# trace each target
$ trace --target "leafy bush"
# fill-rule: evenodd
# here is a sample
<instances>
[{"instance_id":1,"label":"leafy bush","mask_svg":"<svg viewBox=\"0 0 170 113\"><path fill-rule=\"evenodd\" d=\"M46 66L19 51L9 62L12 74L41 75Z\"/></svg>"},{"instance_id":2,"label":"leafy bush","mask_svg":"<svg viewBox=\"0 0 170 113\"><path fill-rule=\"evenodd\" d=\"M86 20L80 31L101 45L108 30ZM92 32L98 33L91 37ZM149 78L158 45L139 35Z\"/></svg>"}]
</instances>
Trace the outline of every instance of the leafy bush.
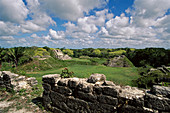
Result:
<instances>
[{"instance_id":1,"label":"leafy bush","mask_svg":"<svg viewBox=\"0 0 170 113\"><path fill-rule=\"evenodd\" d=\"M37 48L37 50L35 52L34 56L42 56L40 57L50 55L49 51L48 53L46 49L41 48Z\"/></svg>"},{"instance_id":2,"label":"leafy bush","mask_svg":"<svg viewBox=\"0 0 170 113\"><path fill-rule=\"evenodd\" d=\"M69 78L74 76L74 72L71 71L70 73L69 70L66 68L65 67L63 71L62 69L61 78Z\"/></svg>"},{"instance_id":3,"label":"leafy bush","mask_svg":"<svg viewBox=\"0 0 170 113\"><path fill-rule=\"evenodd\" d=\"M127 52L124 50L117 50L119 51L109 52L109 56L112 57L119 55L123 55L122 54Z\"/></svg>"},{"instance_id":4,"label":"leafy bush","mask_svg":"<svg viewBox=\"0 0 170 113\"><path fill-rule=\"evenodd\" d=\"M101 59L98 58L91 58L90 60L92 65L97 65L99 60Z\"/></svg>"},{"instance_id":5,"label":"leafy bush","mask_svg":"<svg viewBox=\"0 0 170 113\"><path fill-rule=\"evenodd\" d=\"M155 70L155 71L148 72L147 67L145 71L144 69L145 72L142 77L139 78L135 81L134 81L137 85L138 87L143 88L149 88L153 86L151 85L158 84L158 80L161 78L167 77L166 78L169 76L170 77L169 75L165 75L164 73L159 70Z\"/></svg>"},{"instance_id":6,"label":"leafy bush","mask_svg":"<svg viewBox=\"0 0 170 113\"><path fill-rule=\"evenodd\" d=\"M1 66L2 64L1 69L1 71L8 71L13 69L13 65L10 63L6 62L2 62Z\"/></svg>"},{"instance_id":7,"label":"leafy bush","mask_svg":"<svg viewBox=\"0 0 170 113\"><path fill-rule=\"evenodd\" d=\"M90 57L88 56L81 56L78 58L83 59L90 59Z\"/></svg>"},{"instance_id":8,"label":"leafy bush","mask_svg":"<svg viewBox=\"0 0 170 113\"><path fill-rule=\"evenodd\" d=\"M73 56L74 54L72 50L68 49L64 49L63 52L64 54L68 54L69 56Z\"/></svg>"}]
</instances>

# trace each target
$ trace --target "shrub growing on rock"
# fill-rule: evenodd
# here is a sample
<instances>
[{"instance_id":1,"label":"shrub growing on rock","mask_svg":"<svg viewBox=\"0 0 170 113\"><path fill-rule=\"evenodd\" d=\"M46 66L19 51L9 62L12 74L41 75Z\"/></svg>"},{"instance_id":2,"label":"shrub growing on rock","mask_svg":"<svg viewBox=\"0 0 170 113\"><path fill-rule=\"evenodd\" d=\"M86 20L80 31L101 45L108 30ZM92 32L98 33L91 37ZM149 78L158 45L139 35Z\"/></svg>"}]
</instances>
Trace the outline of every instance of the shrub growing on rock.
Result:
<instances>
[{"instance_id":1,"label":"shrub growing on rock","mask_svg":"<svg viewBox=\"0 0 170 113\"><path fill-rule=\"evenodd\" d=\"M70 78L74 76L74 72L73 71L69 72L68 68L64 68L64 70L62 70L61 77L62 78Z\"/></svg>"}]
</instances>

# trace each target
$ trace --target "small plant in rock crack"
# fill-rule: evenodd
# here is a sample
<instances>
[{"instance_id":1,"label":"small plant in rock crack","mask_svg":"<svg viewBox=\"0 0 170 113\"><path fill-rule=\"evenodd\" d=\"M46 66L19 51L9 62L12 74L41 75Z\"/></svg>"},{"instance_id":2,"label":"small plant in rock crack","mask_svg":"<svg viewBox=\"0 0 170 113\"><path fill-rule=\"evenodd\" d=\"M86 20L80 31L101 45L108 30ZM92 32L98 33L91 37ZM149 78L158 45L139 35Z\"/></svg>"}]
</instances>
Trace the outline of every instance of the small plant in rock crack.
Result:
<instances>
[{"instance_id":1,"label":"small plant in rock crack","mask_svg":"<svg viewBox=\"0 0 170 113\"><path fill-rule=\"evenodd\" d=\"M66 68L65 67L63 71L62 69L61 78L69 78L74 77L74 72L71 71L70 73L69 70Z\"/></svg>"}]
</instances>

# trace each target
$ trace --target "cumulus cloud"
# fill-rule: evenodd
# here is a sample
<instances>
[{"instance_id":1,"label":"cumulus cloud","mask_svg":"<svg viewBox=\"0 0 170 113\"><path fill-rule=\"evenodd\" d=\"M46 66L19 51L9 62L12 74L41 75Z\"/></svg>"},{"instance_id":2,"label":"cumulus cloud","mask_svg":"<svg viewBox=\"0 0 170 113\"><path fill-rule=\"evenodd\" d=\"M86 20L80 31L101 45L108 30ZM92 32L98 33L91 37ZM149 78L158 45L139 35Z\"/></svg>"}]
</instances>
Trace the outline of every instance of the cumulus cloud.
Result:
<instances>
[{"instance_id":1,"label":"cumulus cloud","mask_svg":"<svg viewBox=\"0 0 170 113\"><path fill-rule=\"evenodd\" d=\"M95 33L99 31L99 27L101 27L105 25L106 20L113 18L114 15L112 13L108 13L108 10L107 9L103 9L105 10L97 11L96 10L95 15L87 16L78 18L76 22L78 24L75 24L71 22L66 23L62 26L66 27L66 35L70 36L68 37L77 38L87 38L91 37L90 38L94 36L95 35L97 34Z\"/></svg>"},{"instance_id":2,"label":"cumulus cloud","mask_svg":"<svg viewBox=\"0 0 170 113\"><path fill-rule=\"evenodd\" d=\"M158 19L164 16L165 16L165 15L167 11L170 7L169 8L170 4L170 1L166 0L153 0L155 1L149 0L135 0L134 5L135 10L132 10L131 14L133 15L134 19L134 24L135 24L140 27L140 26L142 27L146 27L150 26L155 25L155 24L157 20Z\"/></svg>"},{"instance_id":3,"label":"cumulus cloud","mask_svg":"<svg viewBox=\"0 0 170 113\"><path fill-rule=\"evenodd\" d=\"M11 35L15 35L19 32L20 26L18 26L12 23L8 22L0 21L0 36L4 36L5 35L6 36Z\"/></svg>"},{"instance_id":4,"label":"cumulus cloud","mask_svg":"<svg viewBox=\"0 0 170 113\"><path fill-rule=\"evenodd\" d=\"M27 15L29 11L26 7L22 0L0 0L0 11L1 11L0 15L0 19L1 21L5 21L17 23L21 23L24 22L24 19L27 18Z\"/></svg>"},{"instance_id":5,"label":"cumulus cloud","mask_svg":"<svg viewBox=\"0 0 170 113\"><path fill-rule=\"evenodd\" d=\"M7 35L5 36L16 35L21 31L23 33L30 33L40 31L45 31L48 26L52 24L52 25L56 25L55 21L53 21L51 17L47 15L47 13L43 10L41 10L39 1L37 0L26 0L27 4L27 7L22 0L0 0L0 11L1 9L0 18L0 36Z\"/></svg>"},{"instance_id":6,"label":"cumulus cloud","mask_svg":"<svg viewBox=\"0 0 170 113\"><path fill-rule=\"evenodd\" d=\"M50 29L49 32L49 36L50 36L52 40L58 40L66 38L65 37L65 35L63 31L57 31L57 32L54 30Z\"/></svg>"},{"instance_id":7,"label":"cumulus cloud","mask_svg":"<svg viewBox=\"0 0 170 113\"><path fill-rule=\"evenodd\" d=\"M38 31L45 31L46 29L50 24L55 25L56 25L56 22L52 20L52 18L45 13L47 12L45 12L40 8L40 4L38 0L27 0L27 6L30 12L29 15L32 19L31 20L27 20L24 24L21 25L22 28L21 29L23 33L30 33Z\"/></svg>"},{"instance_id":8,"label":"cumulus cloud","mask_svg":"<svg viewBox=\"0 0 170 113\"><path fill-rule=\"evenodd\" d=\"M40 46L46 46L56 47L56 45L59 47L77 48L92 47L109 47L113 48L118 47L136 47L140 48L147 47L162 47L169 48L170 38L170 15L167 14L168 9L170 9L170 1L166 0L135 0L133 6L124 11L120 16L116 16L112 13L108 13L111 11L103 7L109 0L26 0L26 6L22 0L1 0L0 3L0 38L2 46L10 45L17 46L31 46L35 45ZM53 27L57 27L55 20L57 16L61 19L68 20L62 26L67 30L60 31L56 31L48 26L52 25L56 25ZM22 34L23 33L33 33L30 37L21 38L17 38L16 37L14 41L14 35ZM39 31L45 31L42 35L35 33ZM93 10L95 8L101 8L101 10ZM87 14L92 10L93 14Z\"/></svg>"},{"instance_id":9,"label":"cumulus cloud","mask_svg":"<svg viewBox=\"0 0 170 113\"><path fill-rule=\"evenodd\" d=\"M42 0L41 3L43 4L44 8L45 8L55 16L63 19L68 20L74 21L78 19L79 17L83 17L85 15L82 13L86 12L87 13L91 10L95 8L98 8L104 6L102 5L107 3L106 2L105 0Z\"/></svg>"},{"instance_id":10,"label":"cumulus cloud","mask_svg":"<svg viewBox=\"0 0 170 113\"><path fill-rule=\"evenodd\" d=\"M11 36L0 36L0 41L11 41L15 39Z\"/></svg>"},{"instance_id":11,"label":"cumulus cloud","mask_svg":"<svg viewBox=\"0 0 170 113\"><path fill-rule=\"evenodd\" d=\"M169 35L170 37L170 15L167 15L166 13L170 7L170 1L164 0L156 0L152 1L144 0L135 0L133 7L134 8L129 8L124 12L131 15L131 17L128 17L123 14L121 16L117 16L111 19L106 22L105 26L101 27L100 31L97 34L98 37L101 37L104 42L112 45L116 45L120 47L121 45L125 45L129 47L153 47L169 47L167 43L170 42Z\"/></svg>"}]
</instances>

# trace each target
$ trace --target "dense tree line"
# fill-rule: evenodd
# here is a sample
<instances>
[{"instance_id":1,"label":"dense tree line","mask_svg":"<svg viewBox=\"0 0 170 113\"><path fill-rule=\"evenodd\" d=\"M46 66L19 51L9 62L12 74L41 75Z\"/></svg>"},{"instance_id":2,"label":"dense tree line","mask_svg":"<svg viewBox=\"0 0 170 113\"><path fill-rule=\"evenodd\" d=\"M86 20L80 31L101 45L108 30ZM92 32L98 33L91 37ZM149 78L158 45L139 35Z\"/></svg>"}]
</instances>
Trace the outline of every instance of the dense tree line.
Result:
<instances>
[{"instance_id":1,"label":"dense tree line","mask_svg":"<svg viewBox=\"0 0 170 113\"><path fill-rule=\"evenodd\" d=\"M170 65L170 51L169 49L159 48L153 48L139 49L121 48L114 49L98 48L96 49L92 48L74 49L69 49L61 48L60 50L64 51L62 52L76 58L78 58L84 56L92 57L107 58L113 58L114 56L121 55L126 55L131 62L137 67L139 67L149 65L154 67L158 67L162 65ZM54 48L50 48L46 46L42 48L37 47L33 46L34 47L23 47L5 48L1 48L0 46L0 63L5 62L7 62L12 63L15 67L18 65L23 64L32 60L33 56L39 55L40 56L44 56L49 55L55 58L53 51Z\"/></svg>"},{"instance_id":2,"label":"dense tree line","mask_svg":"<svg viewBox=\"0 0 170 113\"><path fill-rule=\"evenodd\" d=\"M33 49L28 47L15 47L13 48L0 48L0 64L2 64L2 62L6 62L12 64L13 67L17 67L17 66L28 62L32 60L32 57L31 57L33 54Z\"/></svg>"},{"instance_id":3,"label":"dense tree line","mask_svg":"<svg viewBox=\"0 0 170 113\"><path fill-rule=\"evenodd\" d=\"M77 58L81 56L97 57L102 58L111 58L117 55L121 55L121 54L125 53L127 48L121 48L113 49L99 48L95 49L93 48L85 48L81 49L72 49L74 54L74 55L72 56Z\"/></svg>"},{"instance_id":4,"label":"dense tree line","mask_svg":"<svg viewBox=\"0 0 170 113\"><path fill-rule=\"evenodd\" d=\"M137 49L134 51L132 51L129 49L128 48L125 55L130 59L128 60L131 60L134 65L138 67L149 65L154 67L158 67L162 65L170 65L170 51L168 48L167 50L163 48L148 48L144 49Z\"/></svg>"}]
</instances>

